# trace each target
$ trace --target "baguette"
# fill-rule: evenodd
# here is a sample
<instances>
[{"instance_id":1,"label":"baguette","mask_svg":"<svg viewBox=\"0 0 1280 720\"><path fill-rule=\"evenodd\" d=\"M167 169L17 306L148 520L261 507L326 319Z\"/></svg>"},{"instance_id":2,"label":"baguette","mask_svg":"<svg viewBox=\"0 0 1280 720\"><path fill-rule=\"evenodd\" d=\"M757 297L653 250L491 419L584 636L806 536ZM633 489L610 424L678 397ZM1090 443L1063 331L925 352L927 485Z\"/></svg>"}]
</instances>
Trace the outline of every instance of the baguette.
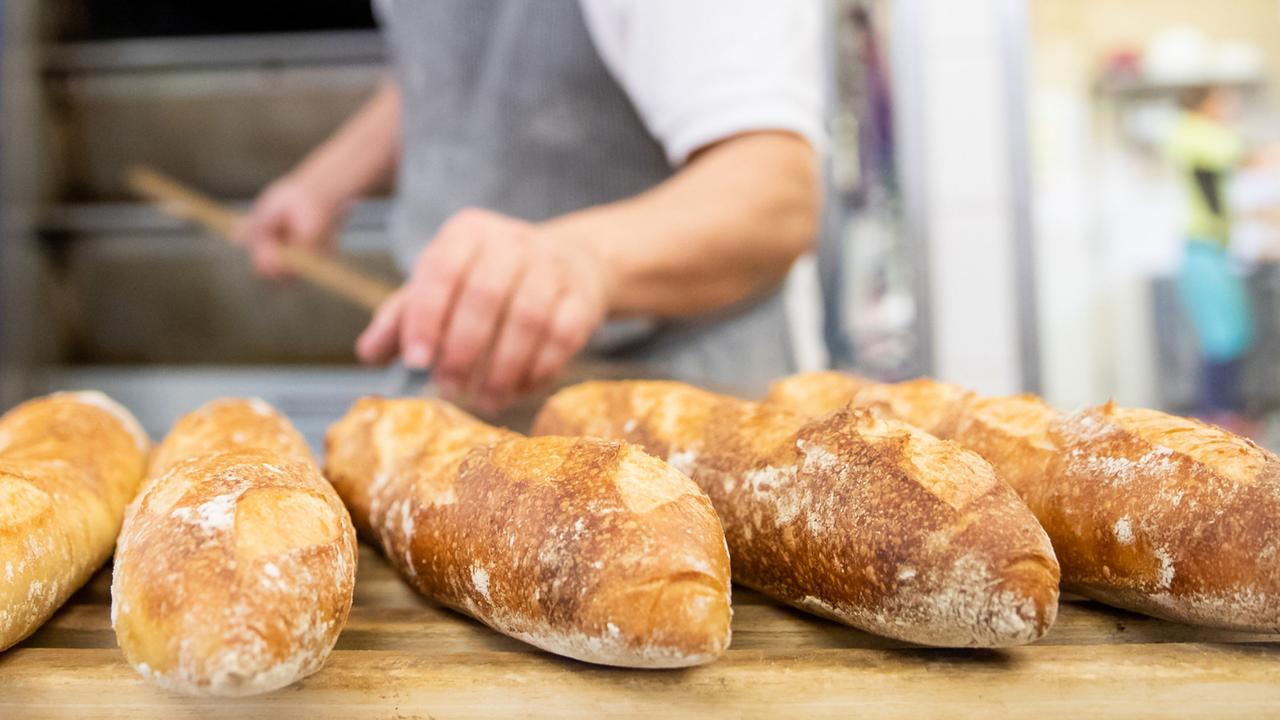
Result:
<instances>
[{"instance_id":1,"label":"baguette","mask_svg":"<svg viewBox=\"0 0 1280 720\"><path fill-rule=\"evenodd\" d=\"M1042 523L1053 503L1055 464L1060 454L1057 445L1050 434L1050 426L1061 416L1037 396L1029 394L1002 397L968 396L950 438L981 455L991 463L1001 478L1015 489ZM1069 583L1069 563L1058 550L1065 583ZM1049 531L1050 538L1054 541L1054 533Z\"/></svg>"},{"instance_id":2,"label":"baguette","mask_svg":"<svg viewBox=\"0 0 1280 720\"><path fill-rule=\"evenodd\" d=\"M1062 416L1036 396L988 397L966 394L956 410L950 390L931 393L955 420L947 431L952 439L985 457L1026 502L1050 536L1061 565L1063 588L1111 605L1175 621L1252 632L1280 632L1280 480L1279 458L1248 440L1209 425L1149 410L1119 408L1111 403ZM831 403L854 382L833 393L830 379L796 376L787 380L793 398L809 393ZM806 407L811 414L822 415L825 406L812 401ZM857 389L852 400L859 404L870 394Z\"/></svg>"},{"instance_id":3,"label":"baguette","mask_svg":"<svg viewBox=\"0 0 1280 720\"><path fill-rule=\"evenodd\" d=\"M528 438L483 424L450 405L436 400L363 398L327 435L327 473L366 536L378 543L398 571L422 593L501 632L548 651L592 663L641 668L683 667L712 661L728 646L730 634L729 561L721 526L706 496L687 477L626 443L556 437Z\"/></svg>"},{"instance_id":4,"label":"baguette","mask_svg":"<svg viewBox=\"0 0 1280 720\"><path fill-rule=\"evenodd\" d=\"M243 696L281 688L320 669L335 643L352 605L357 553L355 533L347 513L299 435L285 418L258 400L224 400L211 403L180 420L156 452L152 475L127 517L116 554L112 587L112 622L126 659L140 674L163 687L193 695Z\"/></svg>"},{"instance_id":5,"label":"baguette","mask_svg":"<svg viewBox=\"0 0 1280 720\"><path fill-rule=\"evenodd\" d=\"M0 652L33 633L109 558L127 503L133 498L143 473L150 442L132 414L99 392L58 393L21 404L0 418Z\"/></svg>"},{"instance_id":6,"label":"baguette","mask_svg":"<svg viewBox=\"0 0 1280 720\"><path fill-rule=\"evenodd\" d=\"M241 399L227 399L211 402L179 419L159 446L155 448L148 465L147 477L152 479L160 477L174 465L187 458L212 451L228 451L238 449L266 450L316 465L316 461L306 441L291 423L270 405L258 398Z\"/></svg>"},{"instance_id":7,"label":"baguette","mask_svg":"<svg viewBox=\"0 0 1280 720\"><path fill-rule=\"evenodd\" d=\"M825 416L841 409L848 405L859 390L878 383L867 378L837 371L817 371L792 375L774 381L770 384L765 402L791 409L813 418Z\"/></svg>"},{"instance_id":8,"label":"baguette","mask_svg":"<svg viewBox=\"0 0 1280 720\"><path fill-rule=\"evenodd\" d=\"M1063 555L1066 587L1109 604L1172 620L1244 631L1280 633L1280 458L1251 442L1214 426L1150 410L1118 408L1112 402L1057 419L1048 426L1051 439L1060 449L1036 499L1043 523Z\"/></svg>"},{"instance_id":9,"label":"baguette","mask_svg":"<svg viewBox=\"0 0 1280 720\"><path fill-rule=\"evenodd\" d=\"M896 383L879 383L856 376L837 372L826 371L797 374L774 382L764 401L789 409L807 418L817 418L850 404L862 407L874 407L888 417L908 424L941 438L953 436L965 403L973 393L958 385L922 378Z\"/></svg>"},{"instance_id":10,"label":"baguette","mask_svg":"<svg viewBox=\"0 0 1280 720\"><path fill-rule=\"evenodd\" d=\"M809 424L796 414L769 405L746 402L670 382L585 383L559 392L546 403L535 423L535 433L579 434L629 440L687 472L709 495L724 524L733 560L733 579L803 609L879 634L927 645L998 647L1030 642L1044 635L1056 617L1059 573L1049 540L1021 501L976 454L868 410L843 409Z\"/></svg>"}]
</instances>

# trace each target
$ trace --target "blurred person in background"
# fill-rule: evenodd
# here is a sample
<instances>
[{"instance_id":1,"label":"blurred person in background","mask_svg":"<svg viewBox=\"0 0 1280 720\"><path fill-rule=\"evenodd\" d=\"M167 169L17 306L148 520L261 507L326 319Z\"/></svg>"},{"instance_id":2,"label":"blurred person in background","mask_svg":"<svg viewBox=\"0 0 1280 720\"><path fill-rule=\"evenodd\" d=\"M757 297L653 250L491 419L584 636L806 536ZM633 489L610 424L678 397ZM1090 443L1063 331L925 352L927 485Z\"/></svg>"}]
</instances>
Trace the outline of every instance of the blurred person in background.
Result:
<instances>
[{"instance_id":1,"label":"blurred person in background","mask_svg":"<svg viewBox=\"0 0 1280 720\"><path fill-rule=\"evenodd\" d=\"M793 261L811 248L823 202L817 152L823 134L820 0L538 0L381 0L375 3L393 57L394 73L358 113L287 175L266 188L237 234L264 275L282 275L276 249L285 244L327 253L348 206L397 171L397 196L389 230L407 281L379 310L356 344L358 357L373 364L399 357L410 367L430 370L443 394L490 413L554 376L587 344L595 355L645 365L678 379L750 393L762 392L768 380L793 370L792 348L779 289Z\"/></svg>"},{"instance_id":2,"label":"blurred person in background","mask_svg":"<svg viewBox=\"0 0 1280 720\"><path fill-rule=\"evenodd\" d=\"M1203 419L1242 434L1255 434L1258 428L1245 417L1240 385L1243 360L1254 340L1254 315L1244 277L1233 267L1229 253L1233 216L1228 201L1227 184L1234 171L1246 164L1270 163L1276 154L1272 148L1248 153L1241 133L1234 127L1241 100L1235 91L1224 87L1206 86L1188 89L1179 100L1184 112L1167 141L1166 153L1182 177L1186 188L1185 249L1177 280L1180 297L1196 331L1201 354L1196 411Z\"/></svg>"}]
</instances>

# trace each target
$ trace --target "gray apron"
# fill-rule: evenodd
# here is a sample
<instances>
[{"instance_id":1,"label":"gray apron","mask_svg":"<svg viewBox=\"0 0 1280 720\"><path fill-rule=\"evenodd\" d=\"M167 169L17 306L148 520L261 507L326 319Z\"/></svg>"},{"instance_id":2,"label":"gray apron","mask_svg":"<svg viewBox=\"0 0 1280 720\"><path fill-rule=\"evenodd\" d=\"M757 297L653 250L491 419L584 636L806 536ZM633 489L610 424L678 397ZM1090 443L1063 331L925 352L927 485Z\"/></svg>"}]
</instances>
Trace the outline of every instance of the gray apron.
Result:
<instances>
[{"instance_id":1,"label":"gray apron","mask_svg":"<svg viewBox=\"0 0 1280 720\"><path fill-rule=\"evenodd\" d=\"M627 95L609 73L597 53L576 0L379 0L376 5L390 48L401 93L404 134L396 203L389 228L399 264L407 271L437 228L455 211L471 205L534 222L639 194L674 174L660 146L643 125ZM748 394L762 394L769 380L792 371L793 356L781 294L776 291L724 311L694 319L625 325L610 323L593 339L588 351L599 357L647 365L653 372L700 385Z\"/></svg>"}]
</instances>

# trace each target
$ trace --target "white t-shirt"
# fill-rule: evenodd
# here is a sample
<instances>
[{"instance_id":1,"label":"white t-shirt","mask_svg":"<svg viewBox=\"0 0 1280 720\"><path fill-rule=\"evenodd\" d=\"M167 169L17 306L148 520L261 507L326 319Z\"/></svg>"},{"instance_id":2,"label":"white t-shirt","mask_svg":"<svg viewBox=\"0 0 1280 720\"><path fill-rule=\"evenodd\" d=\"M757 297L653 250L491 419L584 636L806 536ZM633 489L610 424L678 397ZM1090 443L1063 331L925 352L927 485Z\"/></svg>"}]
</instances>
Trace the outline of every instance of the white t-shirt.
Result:
<instances>
[{"instance_id":1,"label":"white t-shirt","mask_svg":"<svg viewBox=\"0 0 1280 720\"><path fill-rule=\"evenodd\" d=\"M818 149L825 147L822 54L822 0L579 0L590 35L607 68L628 94L650 133L661 143L671 164L681 166L696 150L735 134L756 130L785 130L803 135Z\"/></svg>"},{"instance_id":2,"label":"white t-shirt","mask_svg":"<svg viewBox=\"0 0 1280 720\"><path fill-rule=\"evenodd\" d=\"M673 165L681 165L694 151L732 135L751 130L788 130L802 135L817 147L824 147L822 45L822 0L580 0L587 26L605 64L631 98L647 128L662 145Z\"/></svg>"}]
</instances>

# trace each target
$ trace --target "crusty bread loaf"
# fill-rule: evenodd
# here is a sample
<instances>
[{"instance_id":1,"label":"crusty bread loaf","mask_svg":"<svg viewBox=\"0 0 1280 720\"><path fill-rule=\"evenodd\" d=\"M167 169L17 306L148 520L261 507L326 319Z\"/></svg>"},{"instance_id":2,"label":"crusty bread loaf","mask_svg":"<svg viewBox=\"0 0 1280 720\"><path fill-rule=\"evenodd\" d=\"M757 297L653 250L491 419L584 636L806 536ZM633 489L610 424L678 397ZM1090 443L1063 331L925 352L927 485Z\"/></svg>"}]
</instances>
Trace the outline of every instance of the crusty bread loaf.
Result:
<instances>
[{"instance_id":1,"label":"crusty bread loaf","mask_svg":"<svg viewBox=\"0 0 1280 720\"><path fill-rule=\"evenodd\" d=\"M1211 425L1150 410L1117 408L1111 403L1062 417L1049 425L1050 438L1061 449L1035 498L1041 519L1063 558L1064 580L1068 588L1113 605L1177 621L1259 632L1280 632L1280 458L1248 440Z\"/></svg>"},{"instance_id":2,"label":"crusty bread loaf","mask_svg":"<svg viewBox=\"0 0 1280 720\"><path fill-rule=\"evenodd\" d=\"M0 418L0 651L27 637L55 612L109 557L126 508L141 481L150 442L131 414L99 392L58 393L21 404Z\"/></svg>"},{"instance_id":3,"label":"crusty bread loaf","mask_svg":"<svg viewBox=\"0 0 1280 720\"><path fill-rule=\"evenodd\" d=\"M920 393L937 399L916 404L935 408L934 415L955 418L939 424L945 435L985 457L1026 502L1051 537L1061 566L1064 588L1113 605L1173 620L1231 629L1265 632L1280 632L1280 466L1275 455L1219 428L1149 410L1122 409L1110 404L1062 416L1035 396L989 397L963 394L957 409L954 390ZM842 400L863 403L873 392L826 378L801 375L787 379L791 398L822 398L790 405L817 417L823 415L828 404ZM930 388L932 381L918 381L917 387Z\"/></svg>"},{"instance_id":4,"label":"crusty bread loaf","mask_svg":"<svg viewBox=\"0 0 1280 720\"><path fill-rule=\"evenodd\" d=\"M870 379L838 371L815 371L796 374L775 380L770 384L765 402L791 409L808 417L821 417L841 409L848 405L859 390L878 383Z\"/></svg>"},{"instance_id":5,"label":"crusty bread loaf","mask_svg":"<svg viewBox=\"0 0 1280 720\"><path fill-rule=\"evenodd\" d=\"M967 396L950 438L981 455L991 463L999 476L1012 486L1040 519L1044 516L1052 499L1048 495L1053 489L1053 465L1059 454L1048 428L1060 415L1038 397L1029 393L1007 397ZM1060 556L1065 581L1067 574L1067 561Z\"/></svg>"},{"instance_id":6,"label":"crusty bread loaf","mask_svg":"<svg viewBox=\"0 0 1280 720\"><path fill-rule=\"evenodd\" d=\"M367 536L376 540L401 574L423 593L506 634L555 653L594 663L649 668L688 666L713 660L728 646L730 634L729 561L721 526L706 496L684 475L626 443L558 437L528 438L487 426L444 402L432 400L364 398L328 432L327 473Z\"/></svg>"},{"instance_id":7,"label":"crusty bread loaf","mask_svg":"<svg viewBox=\"0 0 1280 720\"><path fill-rule=\"evenodd\" d=\"M316 462L288 421L259 400L225 400L212 403L180 420L156 452L155 472L129 512L116 553L112 591L112 622L126 659L143 675L161 686L190 694L240 696L277 689L319 670L335 643L352 605L357 554L355 530L337 495L321 475Z\"/></svg>"},{"instance_id":8,"label":"crusty bread loaf","mask_svg":"<svg viewBox=\"0 0 1280 720\"><path fill-rule=\"evenodd\" d=\"M862 407L874 407L887 417L901 421L938 437L946 438L953 435L964 405L972 393L958 385L922 378L896 383L878 383L861 377L833 371L823 371L797 374L775 381L764 401L789 409L807 418L817 418L850 404Z\"/></svg>"},{"instance_id":9,"label":"crusty bread loaf","mask_svg":"<svg viewBox=\"0 0 1280 720\"><path fill-rule=\"evenodd\" d=\"M219 452L240 449L265 450L315 464L315 460L306 441L287 419L271 406L259 398L215 400L182 417L173 426L164 440L153 452L148 467L147 478L157 478L177 463L195 455L204 454L214 449Z\"/></svg>"},{"instance_id":10,"label":"crusty bread loaf","mask_svg":"<svg viewBox=\"0 0 1280 720\"><path fill-rule=\"evenodd\" d=\"M732 555L734 579L806 610L886 636L939 646L1003 646L1029 642L1045 634L1056 616L1059 575L1048 538L1022 502L979 456L869 410L846 409L809 423L788 410L716 395L675 382L587 383L561 391L550 399L536 420L535 432L620 438L635 442L687 472L708 493L724 525Z\"/></svg>"}]
</instances>

